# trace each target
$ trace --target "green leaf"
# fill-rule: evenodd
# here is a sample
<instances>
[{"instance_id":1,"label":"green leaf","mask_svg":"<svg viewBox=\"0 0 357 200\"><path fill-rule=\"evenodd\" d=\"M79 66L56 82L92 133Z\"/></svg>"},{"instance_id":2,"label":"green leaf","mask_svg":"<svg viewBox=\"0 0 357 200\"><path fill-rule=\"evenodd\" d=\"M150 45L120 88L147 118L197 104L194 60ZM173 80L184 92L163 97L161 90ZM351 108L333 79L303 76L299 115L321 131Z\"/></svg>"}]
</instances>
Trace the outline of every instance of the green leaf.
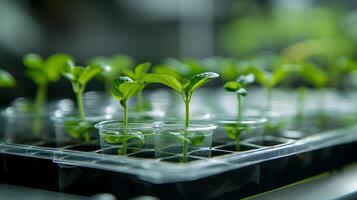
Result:
<instances>
[{"instance_id":1,"label":"green leaf","mask_svg":"<svg viewBox=\"0 0 357 200\"><path fill-rule=\"evenodd\" d=\"M16 85L16 81L15 80L12 76L11 74L4 70L0 69L0 87L12 87Z\"/></svg>"},{"instance_id":2,"label":"green leaf","mask_svg":"<svg viewBox=\"0 0 357 200\"><path fill-rule=\"evenodd\" d=\"M257 67L250 66L246 68L245 73L250 74L254 74L256 81L260 84L266 87L269 86L270 83L268 79L272 76L271 75L270 72L264 70Z\"/></svg>"},{"instance_id":3,"label":"green leaf","mask_svg":"<svg viewBox=\"0 0 357 200\"><path fill-rule=\"evenodd\" d=\"M25 75L33 81L38 85L46 85L48 81L46 74L41 70L33 69L31 70L27 70L25 71Z\"/></svg>"},{"instance_id":4,"label":"green leaf","mask_svg":"<svg viewBox=\"0 0 357 200\"><path fill-rule=\"evenodd\" d=\"M112 83L114 79L115 79L123 73L124 73L125 75L124 70L128 70L132 68L133 67L135 62L131 57L124 55L116 55L112 57L105 57L101 56L99 57L95 57L91 59L87 62L89 65L97 65L101 67L102 69L101 73L97 76L99 80L104 82L107 83Z\"/></svg>"},{"instance_id":5,"label":"green leaf","mask_svg":"<svg viewBox=\"0 0 357 200\"><path fill-rule=\"evenodd\" d=\"M276 67L273 72L271 79L271 87L273 87L280 83L283 79L287 77L288 73L288 72L284 66L278 66L280 67Z\"/></svg>"},{"instance_id":6,"label":"green leaf","mask_svg":"<svg viewBox=\"0 0 357 200\"><path fill-rule=\"evenodd\" d=\"M192 92L206 83L210 80L220 77L218 76L220 75L214 72L203 72L205 73L198 74L190 78L189 81L188 91Z\"/></svg>"},{"instance_id":7,"label":"green leaf","mask_svg":"<svg viewBox=\"0 0 357 200\"><path fill-rule=\"evenodd\" d=\"M138 79L136 77L136 74L132 71L128 69L124 69L123 72L124 75L127 76L132 79L134 80Z\"/></svg>"},{"instance_id":8,"label":"green leaf","mask_svg":"<svg viewBox=\"0 0 357 200\"><path fill-rule=\"evenodd\" d=\"M238 129L234 127L228 127L230 126L224 128L226 133L228 137L229 138L233 140L235 140L240 137L241 131L241 129Z\"/></svg>"},{"instance_id":9,"label":"green leaf","mask_svg":"<svg viewBox=\"0 0 357 200\"><path fill-rule=\"evenodd\" d=\"M191 140L187 137L186 137L184 132L182 131L169 131L171 132L167 132L167 134L175 138L179 141L181 142L185 142L185 141L189 143L191 143Z\"/></svg>"},{"instance_id":10,"label":"green leaf","mask_svg":"<svg viewBox=\"0 0 357 200\"><path fill-rule=\"evenodd\" d=\"M148 62L140 64L135 68L135 71L134 71L137 77L137 79L143 79L143 75L147 73L149 69L151 64Z\"/></svg>"},{"instance_id":11,"label":"green leaf","mask_svg":"<svg viewBox=\"0 0 357 200\"><path fill-rule=\"evenodd\" d=\"M182 92L183 90L181 83L176 79L172 76L165 74L148 74L144 77L144 81L150 83L160 83L172 88L173 89L179 92Z\"/></svg>"},{"instance_id":12,"label":"green leaf","mask_svg":"<svg viewBox=\"0 0 357 200\"><path fill-rule=\"evenodd\" d=\"M43 59L40 55L36 54L26 54L23 59L23 64L28 68L34 69L38 69L43 67L44 60Z\"/></svg>"},{"instance_id":13,"label":"green leaf","mask_svg":"<svg viewBox=\"0 0 357 200\"><path fill-rule=\"evenodd\" d=\"M188 136L187 136L190 141L191 141L191 145L194 146L199 146L203 144L205 137L205 135L201 132L197 132L192 134L188 134Z\"/></svg>"},{"instance_id":14,"label":"green leaf","mask_svg":"<svg viewBox=\"0 0 357 200\"><path fill-rule=\"evenodd\" d=\"M324 87L327 83L327 75L323 70L319 68L315 65L311 63L305 63L303 64L302 64L299 72L302 78L306 81L313 85L315 88L319 88Z\"/></svg>"},{"instance_id":15,"label":"green leaf","mask_svg":"<svg viewBox=\"0 0 357 200\"><path fill-rule=\"evenodd\" d=\"M121 133L117 131L107 131L102 135L105 141L110 144L119 144L132 139L138 139L141 143L145 143L145 139L144 135L140 132L133 132Z\"/></svg>"},{"instance_id":16,"label":"green leaf","mask_svg":"<svg viewBox=\"0 0 357 200\"><path fill-rule=\"evenodd\" d=\"M74 66L74 64L72 61L68 61L66 65L63 67L62 71L62 75L71 81L73 88L74 92L83 92L85 89L87 83L102 71L102 68L98 65L90 65L84 68L85 67L79 66Z\"/></svg>"},{"instance_id":17,"label":"green leaf","mask_svg":"<svg viewBox=\"0 0 357 200\"><path fill-rule=\"evenodd\" d=\"M64 124L67 132L74 138L78 138L84 136L84 134L88 134L88 132L94 128L94 125L91 123L85 120L81 120L76 118L73 118L73 119L65 121Z\"/></svg>"},{"instance_id":18,"label":"green leaf","mask_svg":"<svg viewBox=\"0 0 357 200\"><path fill-rule=\"evenodd\" d=\"M92 79L102 71L102 68L100 66L96 65L90 65L85 68L84 69L80 75L78 81L80 84L85 85Z\"/></svg>"},{"instance_id":19,"label":"green leaf","mask_svg":"<svg viewBox=\"0 0 357 200\"><path fill-rule=\"evenodd\" d=\"M48 77L49 81L53 82L58 80L60 77L62 68L67 64L67 62L73 59L70 55L66 54L55 54L49 57L48 57L44 64L44 70Z\"/></svg>"},{"instance_id":20,"label":"green leaf","mask_svg":"<svg viewBox=\"0 0 357 200\"><path fill-rule=\"evenodd\" d=\"M113 81L112 90L112 95L119 101L125 100L123 101L125 101L131 97L138 92L144 89L145 86L143 82L141 81L134 81L128 77L126 76L120 76L120 77L116 79Z\"/></svg>"},{"instance_id":21,"label":"green leaf","mask_svg":"<svg viewBox=\"0 0 357 200\"><path fill-rule=\"evenodd\" d=\"M134 70L135 71L132 71L128 69L124 69L123 72L124 74L134 80L142 80L149 69L151 64L148 61L147 63L143 63L138 65Z\"/></svg>"},{"instance_id":22,"label":"green leaf","mask_svg":"<svg viewBox=\"0 0 357 200\"><path fill-rule=\"evenodd\" d=\"M169 75L173 77L177 80L178 80L178 81L182 79L182 77L179 72L175 69L166 65L158 65L153 67L152 72L156 74L165 74Z\"/></svg>"},{"instance_id":23,"label":"green leaf","mask_svg":"<svg viewBox=\"0 0 357 200\"><path fill-rule=\"evenodd\" d=\"M113 71L118 72L122 70L123 69L129 69L133 68L135 64L135 60L131 57L126 55L118 54L119 55L115 55L111 57L110 58L110 64L113 68ZM118 75L119 74L116 74L116 78Z\"/></svg>"},{"instance_id":24,"label":"green leaf","mask_svg":"<svg viewBox=\"0 0 357 200\"><path fill-rule=\"evenodd\" d=\"M238 124L226 124L224 125L224 129L228 137L229 138L234 140L239 139L240 135L244 132L249 133L251 133L253 129L249 125L245 125L237 123Z\"/></svg>"},{"instance_id":25,"label":"green leaf","mask_svg":"<svg viewBox=\"0 0 357 200\"><path fill-rule=\"evenodd\" d=\"M76 84L78 82L79 78L83 72L84 70L84 68L80 66L73 66L68 64L63 68L62 75L72 82L72 83Z\"/></svg>"},{"instance_id":26,"label":"green leaf","mask_svg":"<svg viewBox=\"0 0 357 200\"><path fill-rule=\"evenodd\" d=\"M230 92L235 92L239 89L243 87L242 86L240 83L234 81L230 81L228 82L224 85L224 89Z\"/></svg>"}]
</instances>

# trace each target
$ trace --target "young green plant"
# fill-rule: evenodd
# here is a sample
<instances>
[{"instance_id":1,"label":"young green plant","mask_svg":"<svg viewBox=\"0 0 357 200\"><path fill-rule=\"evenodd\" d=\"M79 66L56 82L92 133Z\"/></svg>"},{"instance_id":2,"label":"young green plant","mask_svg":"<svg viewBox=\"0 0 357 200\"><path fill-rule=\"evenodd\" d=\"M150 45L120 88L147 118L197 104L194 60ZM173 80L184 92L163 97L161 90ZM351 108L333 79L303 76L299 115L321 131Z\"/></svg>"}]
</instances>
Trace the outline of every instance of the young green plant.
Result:
<instances>
[{"instance_id":1,"label":"young green plant","mask_svg":"<svg viewBox=\"0 0 357 200\"><path fill-rule=\"evenodd\" d=\"M83 98L83 94L88 83L91 80L103 70L99 65L90 65L86 67L79 66L75 66L72 61L68 61L63 69L62 73L64 77L71 81L73 90L76 95L77 104L79 115L78 113L78 117L72 119L65 122L65 127L66 125L67 130L73 138L78 138L83 137L84 141L88 142L90 139L89 131L93 128L93 124L86 120L86 115L84 107Z\"/></svg>"},{"instance_id":2,"label":"young green plant","mask_svg":"<svg viewBox=\"0 0 357 200\"><path fill-rule=\"evenodd\" d=\"M37 54L26 54L23 59L23 63L26 67L25 74L28 77L37 85L37 91L34 104L34 110L37 114L33 124L33 134L38 134L41 127L40 114L43 110L44 104L46 102L47 94L47 88L49 84L55 82L60 78L61 74L61 69L68 61L72 59L71 55L63 54L54 54L47 58L46 60Z\"/></svg>"},{"instance_id":3,"label":"young green plant","mask_svg":"<svg viewBox=\"0 0 357 200\"><path fill-rule=\"evenodd\" d=\"M179 80L172 76L167 74L149 74L145 76L145 81L149 83L159 83L167 86L171 88L180 93L180 94L185 105L185 123L184 125L185 129L188 129L190 124L190 102L194 91L206 83L211 80L219 77L218 73L210 72L204 72L191 77L190 79L183 78ZM182 161L187 162L188 143L198 143L191 140L203 140L205 137L200 137L188 139L187 134L189 134L189 131L185 131L183 135L172 134L176 137L183 140L183 146Z\"/></svg>"},{"instance_id":4,"label":"young green plant","mask_svg":"<svg viewBox=\"0 0 357 200\"><path fill-rule=\"evenodd\" d=\"M265 116L268 120L270 118L269 113L271 111L272 97L273 88L290 75L290 68L289 68L285 65L281 64L273 68L272 72L266 70L258 67L253 66L249 66L245 69L245 73L250 73L254 74L256 82L260 84L264 87L266 91L266 96ZM273 121L269 120L268 121L265 125L265 133L269 133L281 130L285 125L285 123L280 122L276 123L272 123L272 122Z\"/></svg>"},{"instance_id":5,"label":"young green plant","mask_svg":"<svg viewBox=\"0 0 357 200\"><path fill-rule=\"evenodd\" d=\"M235 81L231 81L227 82L224 86L224 88L226 91L236 93L237 97L237 104L238 102L237 111L237 121L240 121L242 116L243 102L242 103L243 99L242 98L246 96L248 93L246 89L247 84L253 83L255 79L254 76L254 74L249 74L245 75L240 75Z\"/></svg>"},{"instance_id":6,"label":"young green plant","mask_svg":"<svg viewBox=\"0 0 357 200\"><path fill-rule=\"evenodd\" d=\"M235 124L226 124L225 126L225 130L229 138L234 140L236 144L236 151L240 151L240 136L242 132L243 131L249 128L250 127L243 127L242 123L241 122L242 118L243 104L243 97L245 97L248 93L246 89L247 84L253 83L255 79L254 75L252 74L249 74L245 75L241 75L234 81L227 82L224 86L225 91L236 93L238 106L237 107L237 123Z\"/></svg>"},{"instance_id":7,"label":"young green plant","mask_svg":"<svg viewBox=\"0 0 357 200\"><path fill-rule=\"evenodd\" d=\"M130 78L126 76L121 76L119 77L113 81L112 90L112 94L114 98L118 101L123 108L123 125L124 131L122 132L120 137L106 137L105 140L109 143L118 143L118 142L122 143L122 147L118 150L119 155L126 155L127 151L127 144L128 140L135 138L140 139L143 143L144 139L143 135L142 134L127 132L126 130L128 126L128 114L127 101L133 96L144 89L145 85L145 83L141 80L135 81Z\"/></svg>"},{"instance_id":8,"label":"young green plant","mask_svg":"<svg viewBox=\"0 0 357 200\"><path fill-rule=\"evenodd\" d=\"M314 64L312 63L305 63L307 62L295 65L296 67L295 72L306 82L313 86L316 91L320 93L321 89L325 87L328 81L327 75L326 72L321 69ZM302 120L304 112L304 108L306 92L306 86L300 86L298 90L297 110L296 119L296 124L297 128L301 128ZM320 125L324 124L325 118L323 107L324 103L322 102L324 98L321 95L318 102L319 112L318 111L319 117L318 115Z\"/></svg>"},{"instance_id":9,"label":"young green plant","mask_svg":"<svg viewBox=\"0 0 357 200\"><path fill-rule=\"evenodd\" d=\"M284 65L280 65L280 66L275 67L272 72L262 69L258 67L251 66L247 67L246 72L247 73L249 73L254 74L256 82L260 84L265 88L266 92L266 103L265 110L267 114L271 109L272 97L272 92L273 88L289 75L289 70L286 69Z\"/></svg>"},{"instance_id":10,"label":"young green plant","mask_svg":"<svg viewBox=\"0 0 357 200\"><path fill-rule=\"evenodd\" d=\"M137 66L136 66L134 70L131 70L127 69L123 70L123 73L130 78L135 81L140 81L144 83L143 80L145 76L149 70L151 64L147 62L148 63L142 63ZM142 90L141 90L137 92L137 103L134 109L132 110L135 110L139 112L144 111L150 109L150 104L146 102L143 95Z\"/></svg>"},{"instance_id":11,"label":"young green plant","mask_svg":"<svg viewBox=\"0 0 357 200\"><path fill-rule=\"evenodd\" d=\"M105 84L106 91L109 95L111 93L111 89L113 81L119 76L122 75L124 70L128 70L133 68L135 63L134 59L129 56L120 54L110 57L95 57L89 60L88 63L90 65L98 65L102 67L102 72L97 76L98 80L99 80Z\"/></svg>"}]
</instances>

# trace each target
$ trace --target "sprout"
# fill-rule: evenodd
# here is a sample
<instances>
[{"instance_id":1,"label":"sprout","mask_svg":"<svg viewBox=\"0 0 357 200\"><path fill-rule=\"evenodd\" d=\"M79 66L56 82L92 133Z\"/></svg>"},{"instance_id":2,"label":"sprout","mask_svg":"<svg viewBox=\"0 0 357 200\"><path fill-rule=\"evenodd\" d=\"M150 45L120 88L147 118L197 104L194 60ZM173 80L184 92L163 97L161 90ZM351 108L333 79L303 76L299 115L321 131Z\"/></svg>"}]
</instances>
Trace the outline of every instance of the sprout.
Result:
<instances>
[{"instance_id":1,"label":"sprout","mask_svg":"<svg viewBox=\"0 0 357 200\"><path fill-rule=\"evenodd\" d=\"M35 101L35 108L34 106L36 112L41 112L43 108L43 105L46 100L47 92L47 87L49 83L56 82L60 78L61 74L61 69L68 61L72 59L71 55L63 54L55 54L49 57L45 61L40 55L34 54L26 54L23 59L23 63L27 69L25 72L26 76L30 78L38 87L36 96Z\"/></svg>"},{"instance_id":2,"label":"sprout","mask_svg":"<svg viewBox=\"0 0 357 200\"><path fill-rule=\"evenodd\" d=\"M37 86L37 91L34 104L34 109L37 114L33 124L32 132L37 135L41 127L40 113L43 111L43 107L47 97L47 88L50 83L55 82L60 78L61 74L61 70L68 61L72 59L71 55L63 54L55 54L49 57L45 61L40 55L34 54L26 54L23 59L23 63L26 68L25 75L31 79Z\"/></svg>"},{"instance_id":3,"label":"sprout","mask_svg":"<svg viewBox=\"0 0 357 200\"><path fill-rule=\"evenodd\" d=\"M312 63L303 63L294 65L295 67L295 73L296 73L306 82L310 84L318 91L325 87L326 86L328 82L328 78L326 73L321 69L314 64ZM300 128L302 122L302 118L304 113L304 108L306 92L306 88L305 86L301 86L298 90L298 94L296 120L296 124L297 128ZM325 115L322 108L323 104L324 103L318 102L319 103L318 108L319 106L319 123L323 124L325 120ZM323 102L323 97L322 95L319 99Z\"/></svg>"},{"instance_id":4,"label":"sprout","mask_svg":"<svg viewBox=\"0 0 357 200\"><path fill-rule=\"evenodd\" d=\"M112 90L112 94L115 99L120 103L123 108L123 123L124 129L126 129L128 125L128 120L127 101L133 96L137 93L144 89L145 85L143 81L135 81L130 78L126 76L120 76L120 77L116 79L113 81ZM113 141L112 138L105 138L108 143L114 143L119 142L116 140L120 140L121 143L122 141L122 147L119 151L120 156L121 155L125 155L127 151L127 142L128 140L133 138L137 138L143 141L143 136L139 134L132 134L132 132L129 136L126 131L124 131L121 137L117 137L113 138L117 141Z\"/></svg>"},{"instance_id":5,"label":"sprout","mask_svg":"<svg viewBox=\"0 0 357 200\"><path fill-rule=\"evenodd\" d=\"M224 89L229 92L233 92L237 94L238 108L237 116L237 120L240 121L241 120L242 112L242 97L245 97L248 93L246 89L246 85L254 82L255 78L253 74L249 74L247 75L242 75L237 78L236 81L232 81L228 82L224 85Z\"/></svg>"},{"instance_id":6,"label":"sprout","mask_svg":"<svg viewBox=\"0 0 357 200\"><path fill-rule=\"evenodd\" d=\"M235 124L226 124L225 127L225 131L228 137L232 139L236 142L236 150L239 151L240 147L240 134L245 130L246 130L250 129L242 124L241 123L243 106L242 103L242 98L246 96L248 93L246 89L247 85L254 82L255 78L253 74L248 74L246 75L241 75L234 81L227 82L224 86L224 89L229 92L233 92L237 94L238 109L237 116L237 123Z\"/></svg>"},{"instance_id":7,"label":"sprout","mask_svg":"<svg viewBox=\"0 0 357 200\"><path fill-rule=\"evenodd\" d=\"M133 71L128 69L124 70L123 71L124 74L129 77L135 81L142 81L143 83L143 80L149 69L151 64L147 62L148 63L143 63L138 65ZM150 108L150 104L146 103L144 98L143 95L142 91L138 91L137 94L137 104L135 109L133 110L142 111L146 110Z\"/></svg>"},{"instance_id":8,"label":"sprout","mask_svg":"<svg viewBox=\"0 0 357 200\"><path fill-rule=\"evenodd\" d=\"M267 71L258 67L250 66L245 69L245 73L252 74L254 74L256 82L257 82L263 86L266 90L267 91L267 95L266 100L267 98L267 103L265 109L266 113L271 110L272 93L272 89L284 79L288 76L290 72L288 68L287 69L285 65L280 65L276 67L275 67L272 72Z\"/></svg>"},{"instance_id":9,"label":"sprout","mask_svg":"<svg viewBox=\"0 0 357 200\"><path fill-rule=\"evenodd\" d=\"M102 67L102 72L97 76L98 80L102 81L105 84L106 90L109 94L111 92L112 82L126 70L133 68L135 63L134 59L128 56L124 55L116 55L112 57L95 57L89 60L88 63L90 65L98 65Z\"/></svg>"},{"instance_id":10,"label":"sprout","mask_svg":"<svg viewBox=\"0 0 357 200\"><path fill-rule=\"evenodd\" d=\"M170 75L166 74L149 74L145 76L145 81L149 83L159 83L167 86L175 90L180 93L182 98L185 105L185 128L188 129L190 123L189 110L189 106L193 92L197 89L202 86L209 81L220 76L216 73L212 72L205 72L196 75L188 79L183 78L179 81L174 77ZM194 140L196 144L203 141L204 137L197 135L199 136L189 139L187 136L187 130L184 135L177 136L177 134L173 134L176 138L183 140L183 157L182 161L185 162L187 161L187 153L188 143L193 143Z\"/></svg>"},{"instance_id":11,"label":"sprout","mask_svg":"<svg viewBox=\"0 0 357 200\"><path fill-rule=\"evenodd\" d=\"M93 128L93 125L85 120L86 116L83 101L83 94L88 83L91 80L103 70L99 65L90 65L86 67L79 66L75 66L72 61L68 61L63 69L62 73L64 77L71 81L73 90L76 95L77 104L78 108L79 114L78 118L71 119L65 122L65 126L67 127L67 131L70 133L72 137L77 138L82 136L86 142L90 140L89 130Z\"/></svg>"}]
</instances>

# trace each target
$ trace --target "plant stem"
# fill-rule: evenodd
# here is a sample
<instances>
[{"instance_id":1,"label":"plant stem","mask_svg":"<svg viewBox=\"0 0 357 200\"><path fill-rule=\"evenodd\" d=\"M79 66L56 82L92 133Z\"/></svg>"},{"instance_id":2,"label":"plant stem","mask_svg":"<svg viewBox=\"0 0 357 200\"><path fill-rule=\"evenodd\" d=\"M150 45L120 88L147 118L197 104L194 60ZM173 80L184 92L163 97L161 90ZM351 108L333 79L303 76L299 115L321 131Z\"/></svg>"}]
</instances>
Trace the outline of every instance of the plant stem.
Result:
<instances>
[{"instance_id":1,"label":"plant stem","mask_svg":"<svg viewBox=\"0 0 357 200\"><path fill-rule=\"evenodd\" d=\"M316 92L319 96L319 101L317 101L318 105L316 106L318 107L317 114L317 127L321 129L325 128L327 121L325 110L325 94L323 89L322 88L318 88Z\"/></svg>"},{"instance_id":2,"label":"plant stem","mask_svg":"<svg viewBox=\"0 0 357 200\"><path fill-rule=\"evenodd\" d=\"M35 110L36 114L33 125L32 129L32 133L35 135L38 135L42 125L40 116L43 111L43 107L46 100L47 92L47 85L39 85L37 91L35 99Z\"/></svg>"},{"instance_id":3,"label":"plant stem","mask_svg":"<svg viewBox=\"0 0 357 200\"><path fill-rule=\"evenodd\" d=\"M85 119L85 114L84 105L83 101L82 92L79 91L76 93L77 103L79 114L80 119Z\"/></svg>"},{"instance_id":4,"label":"plant stem","mask_svg":"<svg viewBox=\"0 0 357 200\"><path fill-rule=\"evenodd\" d=\"M189 107L189 103L191 102L187 101L185 103L185 128L189 128L190 120L189 111L190 113Z\"/></svg>"},{"instance_id":5,"label":"plant stem","mask_svg":"<svg viewBox=\"0 0 357 200\"><path fill-rule=\"evenodd\" d=\"M123 126L124 130L123 133L125 136L127 133L127 129L126 131L128 124L128 114L126 101L124 101L122 102L123 110ZM118 155L126 155L127 153L127 140L124 140L122 143L122 147L120 148L118 153L120 154Z\"/></svg>"},{"instance_id":6,"label":"plant stem","mask_svg":"<svg viewBox=\"0 0 357 200\"><path fill-rule=\"evenodd\" d=\"M236 139L235 137L236 151L240 151L240 135L237 135Z\"/></svg>"},{"instance_id":7,"label":"plant stem","mask_svg":"<svg viewBox=\"0 0 357 200\"><path fill-rule=\"evenodd\" d=\"M37 91L37 93L35 99L35 108L37 113L38 113L42 112L44 103L46 100L47 90L47 86L45 85L39 85Z\"/></svg>"},{"instance_id":8,"label":"plant stem","mask_svg":"<svg viewBox=\"0 0 357 200\"><path fill-rule=\"evenodd\" d=\"M270 86L269 85L266 89L267 96L266 99L267 97L267 102L265 110L265 114L267 118L268 116L268 114L271 109L272 99L272 87Z\"/></svg>"},{"instance_id":9,"label":"plant stem","mask_svg":"<svg viewBox=\"0 0 357 200\"><path fill-rule=\"evenodd\" d=\"M82 96L83 92L82 91L78 91L77 93L76 91L76 96L78 109L79 113L79 117L81 120L85 120L85 113L83 99L83 94ZM83 138L85 142L89 142L90 141L90 137L89 132L84 132L83 134Z\"/></svg>"},{"instance_id":10,"label":"plant stem","mask_svg":"<svg viewBox=\"0 0 357 200\"><path fill-rule=\"evenodd\" d=\"M127 128L128 116L128 114L126 102L124 103L123 104L123 124L124 128Z\"/></svg>"},{"instance_id":11,"label":"plant stem","mask_svg":"<svg viewBox=\"0 0 357 200\"><path fill-rule=\"evenodd\" d=\"M302 87L304 86L298 88L297 106L296 120L296 128L301 128L303 116L304 114L305 101L306 93L306 87Z\"/></svg>"},{"instance_id":12,"label":"plant stem","mask_svg":"<svg viewBox=\"0 0 357 200\"><path fill-rule=\"evenodd\" d=\"M242 112L242 99L241 95L237 94L238 109L237 114L237 121L240 121L241 120Z\"/></svg>"},{"instance_id":13,"label":"plant stem","mask_svg":"<svg viewBox=\"0 0 357 200\"><path fill-rule=\"evenodd\" d=\"M190 111L189 108L189 103L191 103L187 100L185 100L185 129L187 129L189 128L189 123L190 125L189 119L190 121L189 117L189 113ZM184 139L183 145L182 162L187 162L188 145L188 142L185 140ZM189 131L185 130L185 135L189 134L188 133L188 132Z\"/></svg>"}]
</instances>

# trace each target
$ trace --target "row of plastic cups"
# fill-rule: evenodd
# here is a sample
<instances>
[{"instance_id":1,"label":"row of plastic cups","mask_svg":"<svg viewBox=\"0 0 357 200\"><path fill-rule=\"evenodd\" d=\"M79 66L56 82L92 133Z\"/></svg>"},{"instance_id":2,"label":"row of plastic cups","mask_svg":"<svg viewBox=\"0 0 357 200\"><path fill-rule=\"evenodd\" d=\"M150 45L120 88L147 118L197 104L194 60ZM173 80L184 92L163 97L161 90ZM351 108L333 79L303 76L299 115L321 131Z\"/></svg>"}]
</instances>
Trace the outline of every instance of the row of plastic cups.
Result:
<instances>
[{"instance_id":1,"label":"row of plastic cups","mask_svg":"<svg viewBox=\"0 0 357 200\"><path fill-rule=\"evenodd\" d=\"M114 147L118 147L118 154L128 154L136 150L155 150L155 157L160 157L181 154L185 151L191 155L206 157L210 155L213 140L216 141L226 142L232 140L232 134L239 133L242 138L261 134L265 120L264 118L249 118L248 120L234 121L207 120L197 121L193 121L189 128L185 128L183 122L177 121L163 122L129 123L126 127L118 121L105 121L113 118L113 116L108 114L96 114L83 120L78 120L76 113L61 112L57 112L52 116L50 121L49 113L42 113L38 115L34 113L24 113L9 108L3 112L6 120L5 129L5 140L10 142L45 146L50 147L61 147L72 144L80 144L100 138L100 148ZM93 129L94 123L98 123L95 126L98 130Z\"/></svg>"},{"instance_id":2,"label":"row of plastic cups","mask_svg":"<svg viewBox=\"0 0 357 200\"><path fill-rule=\"evenodd\" d=\"M99 131L101 146L105 148L115 145L119 145L118 150L119 154L128 154L128 149L155 150L155 157L163 157L188 154L193 156L204 157L208 157L211 155L212 141L224 144L234 142L239 142L241 138L245 138L251 136L257 136L262 134L264 125L266 121L264 118L249 118L248 120L236 121L219 121L208 123L205 121L196 121L186 128L183 123L175 121L163 121L151 123L130 123L125 127L120 121L104 121L97 124L95 126ZM234 135L240 139L236 139L233 135Z\"/></svg>"}]
</instances>

